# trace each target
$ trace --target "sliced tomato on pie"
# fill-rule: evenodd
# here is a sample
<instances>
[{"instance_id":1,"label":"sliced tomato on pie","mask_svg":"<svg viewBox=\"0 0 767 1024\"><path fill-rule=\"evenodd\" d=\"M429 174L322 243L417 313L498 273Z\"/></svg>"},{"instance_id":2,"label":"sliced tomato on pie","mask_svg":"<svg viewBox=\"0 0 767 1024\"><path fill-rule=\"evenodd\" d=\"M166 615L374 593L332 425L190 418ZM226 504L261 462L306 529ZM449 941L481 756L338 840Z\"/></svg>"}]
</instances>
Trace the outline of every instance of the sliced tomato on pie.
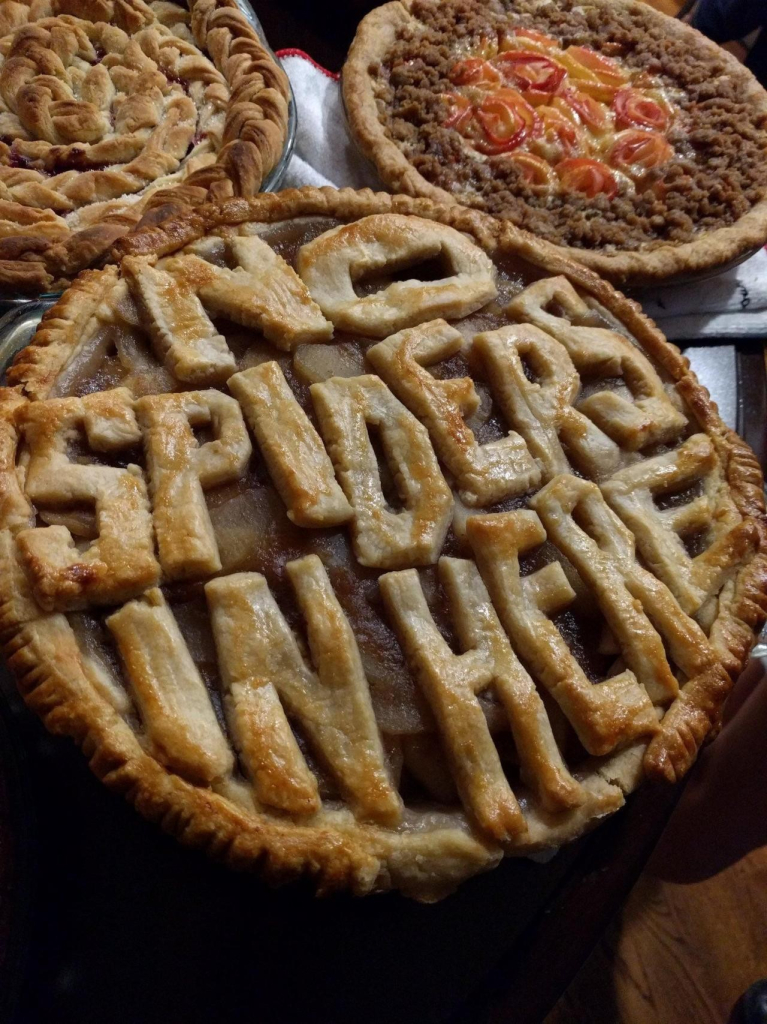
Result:
<instances>
[{"instance_id":1,"label":"sliced tomato on pie","mask_svg":"<svg viewBox=\"0 0 767 1024\"><path fill-rule=\"evenodd\" d=\"M613 167L636 176L637 172L646 171L666 163L673 156L674 150L665 138L656 132L636 129L628 129L617 134L610 148L608 159Z\"/></svg>"},{"instance_id":2,"label":"sliced tomato on pie","mask_svg":"<svg viewBox=\"0 0 767 1024\"><path fill-rule=\"evenodd\" d=\"M611 102L616 93L627 82L628 74L612 59L585 47L570 46L558 58L566 68L574 86L579 90L602 102Z\"/></svg>"},{"instance_id":3,"label":"sliced tomato on pie","mask_svg":"<svg viewBox=\"0 0 767 1024\"><path fill-rule=\"evenodd\" d=\"M556 177L553 170L548 162L535 154L524 151L518 151L510 154L508 160L519 169L521 176L525 183L531 186L549 189L556 183Z\"/></svg>"},{"instance_id":4,"label":"sliced tomato on pie","mask_svg":"<svg viewBox=\"0 0 767 1024\"><path fill-rule=\"evenodd\" d=\"M555 168L562 187L565 191L584 193L588 198L593 198L600 194L604 194L609 198L613 198L617 191L618 185L615 177L610 167L600 161L587 158L572 158L561 161Z\"/></svg>"},{"instance_id":5,"label":"sliced tomato on pie","mask_svg":"<svg viewBox=\"0 0 767 1024\"><path fill-rule=\"evenodd\" d=\"M529 136L538 130L538 120L534 110L527 102L520 93L512 89L501 89L484 97L475 114L482 131L481 135L475 141L476 148L487 155L495 155L513 151Z\"/></svg>"},{"instance_id":6,"label":"sliced tomato on pie","mask_svg":"<svg viewBox=\"0 0 767 1024\"><path fill-rule=\"evenodd\" d=\"M501 83L501 76L498 70L487 61L476 57L470 57L459 61L451 68L449 75L451 82L456 85L470 85L480 88L494 88Z\"/></svg>"},{"instance_id":7,"label":"sliced tomato on pie","mask_svg":"<svg viewBox=\"0 0 767 1024\"><path fill-rule=\"evenodd\" d=\"M472 115L472 105L468 97L462 94L454 92L442 94L441 98L444 100L448 107L448 114L443 123L444 127L453 128L459 131L468 124Z\"/></svg>"},{"instance_id":8,"label":"sliced tomato on pie","mask_svg":"<svg viewBox=\"0 0 767 1024\"><path fill-rule=\"evenodd\" d=\"M600 135L608 131L611 126L611 118L608 109L601 103L592 98L588 93L572 88L565 88L557 98L577 115L578 120L595 134Z\"/></svg>"},{"instance_id":9,"label":"sliced tomato on pie","mask_svg":"<svg viewBox=\"0 0 767 1024\"><path fill-rule=\"evenodd\" d=\"M618 91L613 100L613 108L616 119L616 125L620 128L645 128L664 132L671 120L671 112L665 103L638 89L627 87Z\"/></svg>"},{"instance_id":10,"label":"sliced tomato on pie","mask_svg":"<svg viewBox=\"0 0 767 1024\"><path fill-rule=\"evenodd\" d=\"M534 105L547 102L559 89L566 75L566 69L548 57L537 53L526 51L507 51L499 55L492 63L500 73L505 82L523 92L527 101Z\"/></svg>"},{"instance_id":11,"label":"sliced tomato on pie","mask_svg":"<svg viewBox=\"0 0 767 1024\"><path fill-rule=\"evenodd\" d=\"M548 105L537 108L540 127L535 137L530 143L531 148L544 159L553 164L582 152L583 142L578 127L557 109Z\"/></svg>"}]
</instances>

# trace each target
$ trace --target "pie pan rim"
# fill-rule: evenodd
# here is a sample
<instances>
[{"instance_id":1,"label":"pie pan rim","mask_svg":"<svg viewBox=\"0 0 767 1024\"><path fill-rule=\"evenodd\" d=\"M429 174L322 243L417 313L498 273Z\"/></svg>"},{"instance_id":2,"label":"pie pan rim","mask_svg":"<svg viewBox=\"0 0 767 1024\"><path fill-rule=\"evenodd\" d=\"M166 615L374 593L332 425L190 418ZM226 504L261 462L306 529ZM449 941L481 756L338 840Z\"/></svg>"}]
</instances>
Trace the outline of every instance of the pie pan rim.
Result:
<instances>
[{"instance_id":1,"label":"pie pan rim","mask_svg":"<svg viewBox=\"0 0 767 1024\"><path fill-rule=\"evenodd\" d=\"M53 733L70 736L82 747L96 776L123 794L146 816L186 843L201 847L233 866L253 868L275 883L309 874L321 891L347 887L358 893L395 887L424 900L442 896L466 876L496 865L502 849L452 827L435 833L394 833L361 823L331 827L296 824L265 815L247 813L218 793L194 785L173 774L143 750L131 728L104 699L84 689L77 674L56 656L44 618L19 623L12 612L18 596L5 565L0 569L0 642L26 701ZM765 521L761 471L753 452L721 421L715 406L682 357L635 304L584 267L567 259L556 249L490 217L456 205L445 207L428 200L363 191L306 188L187 210L161 225L121 240L115 254L168 254L221 227L235 227L249 221L273 222L311 215L353 220L369 214L393 212L436 220L472 235L487 252L511 251L552 273L562 273L619 317L653 360L663 366L713 442L738 509L752 524L764 549ZM30 346L20 352L9 375L11 386L0 393L0 428L9 426L18 397L44 398L82 335L85 325L117 278L117 267L84 272L44 318ZM673 781L687 742L698 746L706 731L716 727L720 706L755 642L754 629L767 615L767 556L761 550L740 570L733 598L718 619L727 650L722 656L727 681L682 709L677 751L656 759L653 775ZM593 788L586 812L537 845L533 836L527 845L507 851L516 854L566 842L618 808L643 777L636 760L619 753L603 760L590 778ZM440 842L437 855L429 846Z\"/></svg>"}]
</instances>

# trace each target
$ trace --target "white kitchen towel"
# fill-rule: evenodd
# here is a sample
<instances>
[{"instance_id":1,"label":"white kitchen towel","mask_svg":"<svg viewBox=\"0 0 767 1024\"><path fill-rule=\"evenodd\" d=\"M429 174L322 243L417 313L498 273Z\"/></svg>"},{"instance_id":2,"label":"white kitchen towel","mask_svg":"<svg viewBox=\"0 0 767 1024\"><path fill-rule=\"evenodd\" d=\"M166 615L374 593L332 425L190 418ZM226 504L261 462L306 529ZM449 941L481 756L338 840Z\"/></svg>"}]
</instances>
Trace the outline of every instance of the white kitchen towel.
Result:
<instances>
[{"instance_id":1,"label":"white kitchen towel","mask_svg":"<svg viewBox=\"0 0 767 1024\"><path fill-rule=\"evenodd\" d=\"M297 187L304 185L385 189L375 171L357 150L348 130L338 77L321 67L302 51L291 49L278 52L291 82L296 100L298 125L294 154L281 187ZM675 340L715 338L767 337L767 252L763 248L747 261L717 276L686 285L651 288L638 296L645 310L659 325L668 338Z\"/></svg>"}]
</instances>

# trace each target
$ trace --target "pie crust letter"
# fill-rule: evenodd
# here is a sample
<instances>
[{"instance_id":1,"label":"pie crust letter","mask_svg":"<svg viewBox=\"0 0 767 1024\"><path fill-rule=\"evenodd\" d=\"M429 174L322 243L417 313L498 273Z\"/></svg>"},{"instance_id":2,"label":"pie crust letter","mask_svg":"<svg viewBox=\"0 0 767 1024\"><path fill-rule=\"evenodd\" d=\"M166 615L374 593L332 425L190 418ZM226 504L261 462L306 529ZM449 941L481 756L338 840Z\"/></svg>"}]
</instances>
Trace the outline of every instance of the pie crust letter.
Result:
<instances>
[{"instance_id":1,"label":"pie crust letter","mask_svg":"<svg viewBox=\"0 0 767 1024\"><path fill-rule=\"evenodd\" d=\"M151 518L143 473L136 464L123 468L69 461L68 443L82 431L91 449L103 453L118 452L139 442L141 436L134 412L133 400L126 388L79 397L29 403L22 414L30 456L25 492L35 504L63 508L81 504L93 509L98 535L84 551L79 550L68 527L59 525L21 530L18 535L19 552L30 575L36 599L45 610L70 610L125 601L157 583L160 570L154 555Z\"/></svg>"},{"instance_id":2,"label":"pie crust letter","mask_svg":"<svg viewBox=\"0 0 767 1024\"><path fill-rule=\"evenodd\" d=\"M490 602L474 563L453 559L440 560L440 575L447 588L454 624L464 651L455 655L433 622L416 570L389 573L380 578L381 592L407 657L435 715L464 805L490 837L504 843L527 831L526 821L506 778L477 695L493 684L508 712L522 762L547 806L560 810L582 802L581 789L564 766L534 684L515 657Z\"/></svg>"},{"instance_id":3,"label":"pie crust letter","mask_svg":"<svg viewBox=\"0 0 767 1024\"><path fill-rule=\"evenodd\" d=\"M197 782L209 784L232 772L233 756L219 725L204 683L194 663L178 626L160 590L154 587L137 600L129 602L107 619L106 624L114 636L126 668L143 722L158 759L173 770Z\"/></svg>"},{"instance_id":4,"label":"pie crust letter","mask_svg":"<svg viewBox=\"0 0 767 1024\"><path fill-rule=\"evenodd\" d=\"M235 360L223 336L217 332L206 310L258 331L276 347L289 351L304 343L330 340L333 329L292 267L265 242L256 235L229 240L229 251L237 267L233 269L219 267L192 254L169 258L158 268L151 257L126 257L121 268L131 291L143 310L150 335L159 356L178 380L200 385L218 383L236 370Z\"/></svg>"},{"instance_id":5,"label":"pie crust letter","mask_svg":"<svg viewBox=\"0 0 767 1024\"><path fill-rule=\"evenodd\" d=\"M160 560L165 577L170 580L195 578L221 570L219 554L205 500L204 490L236 480L245 472L252 449L240 408L234 399L215 390L144 396L136 402L137 414L144 430L147 466L153 500L154 524ZM195 426L212 428L214 439L199 446L193 432Z\"/></svg>"},{"instance_id":6,"label":"pie crust letter","mask_svg":"<svg viewBox=\"0 0 767 1024\"><path fill-rule=\"evenodd\" d=\"M519 324L475 335L472 351L482 359L494 396L507 420L523 437L531 454L540 462L544 481L571 469L561 443L567 446L569 456L585 471L599 478L609 475L620 463L620 448L606 434L573 406L580 389L580 379L566 349L545 332L531 325Z\"/></svg>"},{"instance_id":7,"label":"pie crust letter","mask_svg":"<svg viewBox=\"0 0 767 1024\"><path fill-rule=\"evenodd\" d=\"M238 400L265 460L272 479L287 508L288 518L301 527L331 527L345 522L352 517L352 510L335 478L332 463L315 428L295 398L277 362L267 362L238 373L229 379L227 387Z\"/></svg>"},{"instance_id":8,"label":"pie crust letter","mask_svg":"<svg viewBox=\"0 0 767 1024\"><path fill-rule=\"evenodd\" d=\"M353 378L335 378L312 385L311 392L321 431L345 494L354 511L351 529L356 558L365 566L385 568L430 564L437 560L450 520L453 503L452 493L443 477L425 427L402 405L377 376L366 375ZM369 435L368 425L378 431L382 448L404 506L400 512L390 511L382 489L378 463Z\"/></svg>"},{"instance_id":9,"label":"pie crust letter","mask_svg":"<svg viewBox=\"0 0 767 1024\"><path fill-rule=\"evenodd\" d=\"M460 350L464 337L443 320L436 320L418 327L403 330L368 350L367 358L405 405L426 425L438 455L455 479L463 502L468 505L488 505L525 492L540 482L540 471L521 436L512 430L507 436L480 446L465 421L479 406L479 398L470 377L437 380L426 368L430 364L447 359Z\"/></svg>"},{"instance_id":10,"label":"pie crust letter","mask_svg":"<svg viewBox=\"0 0 767 1024\"><path fill-rule=\"evenodd\" d=\"M385 758L356 641L319 558L311 555L286 565L306 626L314 669L307 665L294 636L273 597L264 577L257 573L241 573L212 580L206 586L229 713L236 740L252 778L257 797L265 804L295 813L309 813L320 808L316 781L304 760L283 709L296 718L359 816L392 825L400 821L402 803L387 774Z\"/></svg>"},{"instance_id":11,"label":"pie crust letter","mask_svg":"<svg viewBox=\"0 0 767 1024\"><path fill-rule=\"evenodd\" d=\"M535 282L513 299L505 311L515 319L535 325L552 336L565 347L580 375L606 379L621 378L631 397L614 390L599 391L578 402L578 409L624 449L638 452L649 445L671 441L679 435L687 423L685 416L672 402L651 362L629 339L615 331L601 327L581 326L573 322L593 318L593 312L565 277L552 277ZM547 307L553 303L566 314L561 316L549 311Z\"/></svg>"},{"instance_id":12,"label":"pie crust letter","mask_svg":"<svg viewBox=\"0 0 767 1024\"><path fill-rule=\"evenodd\" d=\"M616 473L601 486L607 502L633 533L645 563L669 588L687 615L696 615L710 596L719 590L727 576L751 554L758 540L753 524L745 523L731 499L723 494L718 473L718 459L712 442L706 434L695 434L674 450L628 467ZM673 504L662 510L656 506L655 498L678 494L696 485L701 492L687 501ZM706 549L692 558L688 553L682 537L703 535Z\"/></svg>"},{"instance_id":13,"label":"pie crust letter","mask_svg":"<svg viewBox=\"0 0 767 1024\"><path fill-rule=\"evenodd\" d=\"M575 596L559 562L555 561L523 578L520 574L519 555L543 543L547 535L535 512L521 511L471 517L466 521L467 535L476 556L478 565L499 617L516 650L524 651L531 672L552 694L570 721L587 751L595 755L608 754L620 744L657 730L657 720L652 703L632 672L627 670L596 685L591 683L570 651L566 642L548 615L565 608Z\"/></svg>"},{"instance_id":14,"label":"pie crust letter","mask_svg":"<svg viewBox=\"0 0 767 1024\"><path fill-rule=\"evenodd\" d=\"M297 257L298 272L324 313L339 329L379 338L438 317L457 319L467 316L494 298L497 293L494 264L482 250L454 228L421 218L390 213L372 215L328 231L303 246ZM392 282L380 291L361 297L355 292L354 282L366 276L380 275L434 258L440 258L449 266L446 277L435 281L409 280Z\"/></svg>"}]
</instances>

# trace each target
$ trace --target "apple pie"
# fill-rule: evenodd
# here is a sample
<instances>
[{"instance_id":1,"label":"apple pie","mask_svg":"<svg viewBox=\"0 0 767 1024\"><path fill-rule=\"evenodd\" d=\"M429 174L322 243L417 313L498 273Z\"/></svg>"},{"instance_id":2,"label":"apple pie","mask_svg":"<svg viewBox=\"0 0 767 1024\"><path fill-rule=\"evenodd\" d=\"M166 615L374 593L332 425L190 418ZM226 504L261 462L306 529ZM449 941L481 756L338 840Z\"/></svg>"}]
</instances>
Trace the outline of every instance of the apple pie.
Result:
<instances>
[{"instance_id":1,"label":"apple pie","mask_svg":"<svg viewBox=\"0 0 767 1024\"><path fill-rule=\"evenodd\" d=\"M81 273L10 368L0 401L0 637L21 691L51 730L77 740L98 776L181 840L277 881L310 874L321 889L349 888L358 894L395 888L423 900L436 899L504 857L554 849L617 810L644 779L678 780L712 729L767 611L762 475L754 454L724 423L679 353L634 305L587 269L511 226L460 206L366 192L301 189L193 209L119 241L120 265Z\"/></svg>"}]
</instances>

